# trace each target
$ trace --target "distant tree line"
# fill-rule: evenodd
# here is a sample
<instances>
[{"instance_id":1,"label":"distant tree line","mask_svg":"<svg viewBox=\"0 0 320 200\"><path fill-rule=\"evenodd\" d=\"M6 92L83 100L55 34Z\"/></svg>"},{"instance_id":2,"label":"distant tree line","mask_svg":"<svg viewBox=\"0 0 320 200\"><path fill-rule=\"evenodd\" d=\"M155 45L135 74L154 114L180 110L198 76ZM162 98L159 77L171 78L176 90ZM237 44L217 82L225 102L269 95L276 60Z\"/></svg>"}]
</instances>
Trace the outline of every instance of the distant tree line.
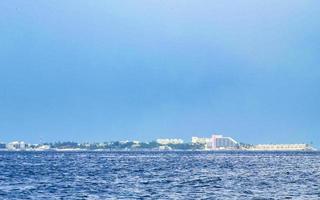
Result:
<instances>
[{"instance_id":1,"label":"distant tree line","mask_svg":"<svg viewBox=\"0 0 320 200\"><path fill-rule=\"evenodd\" d=\"M197 145L189 143L173 144L168 144L164 145L160 144L155 141L149 142L134 142L130 141L126 142L117 141L113 142L95 143L82 143L72 142L68 141L70 142L63 142L45 143L42 145L48 145L52 148L57 149L77 149L98 150L134 150L155 149L161 149L161 147L165 147L164 149L166 148L176 150L195 150L202 149L205 147L202 145Z\"/></svg>"}]
</instances>

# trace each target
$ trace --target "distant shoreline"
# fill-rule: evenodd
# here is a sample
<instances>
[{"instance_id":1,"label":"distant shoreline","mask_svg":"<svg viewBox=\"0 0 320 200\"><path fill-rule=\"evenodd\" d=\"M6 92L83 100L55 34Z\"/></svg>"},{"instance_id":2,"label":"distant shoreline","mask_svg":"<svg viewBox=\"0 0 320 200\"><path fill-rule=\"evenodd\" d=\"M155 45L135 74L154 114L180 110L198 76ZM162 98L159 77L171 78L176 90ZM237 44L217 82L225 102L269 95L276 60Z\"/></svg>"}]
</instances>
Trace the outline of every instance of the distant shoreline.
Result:
<instances>
[{"instance_id":1,"label":"distant shoreline","mask_svg":"<svg viewBox=\"0 0 320 200\"><path fill-rule=\"evenodd\" d=\"M154 150L150 149L142 150L143 149L135 150L104 150L106 149L100 150L80 149L60 149L40 150L16 150L0 149L0 152L51 152L63 153L74 152L102 152L100 153L107 152L167 152L200 152L205 153L203 152L210 153L261 153L286 152L288 153L293 152L299 152L303 153L320 152L319 150Z\"/></svg>"}]
</instances>

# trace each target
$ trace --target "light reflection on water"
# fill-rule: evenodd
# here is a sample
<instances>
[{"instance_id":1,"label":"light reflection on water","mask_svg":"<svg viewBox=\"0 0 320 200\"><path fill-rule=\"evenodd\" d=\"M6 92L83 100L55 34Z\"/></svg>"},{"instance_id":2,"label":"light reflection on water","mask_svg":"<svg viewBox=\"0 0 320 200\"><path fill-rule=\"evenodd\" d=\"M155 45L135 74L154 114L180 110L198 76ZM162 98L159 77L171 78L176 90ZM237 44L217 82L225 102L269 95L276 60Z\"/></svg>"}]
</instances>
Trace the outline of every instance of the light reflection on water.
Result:
<instances>
[{"instance_id":1,"label":"light reflection on water","mask_svg":"<svg viewBox=\"0 0 320 200\"><path fill-rule=\"evenodd\" d=\"M271 152L267 153L259 152L231 152L227 153L199 152L0 152L0 199L7 199L320 199L320 152Z\"/></svg>"}]
</instances>

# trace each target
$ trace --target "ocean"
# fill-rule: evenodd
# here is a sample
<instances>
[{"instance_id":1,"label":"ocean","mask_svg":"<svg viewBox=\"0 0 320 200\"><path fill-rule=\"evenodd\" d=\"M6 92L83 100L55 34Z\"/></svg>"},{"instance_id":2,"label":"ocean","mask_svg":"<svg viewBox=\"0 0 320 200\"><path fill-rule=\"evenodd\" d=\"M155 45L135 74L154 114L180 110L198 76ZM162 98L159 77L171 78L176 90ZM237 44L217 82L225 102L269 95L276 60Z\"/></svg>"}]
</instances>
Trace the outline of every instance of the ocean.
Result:
<instances>
[{"instance_id":1,"label":"ocean","mask_svg":"<svg viewBox=\"0 0 320 200\"><path fill-rule=\"evenodd\" d=\"M200 199L250 199L254 200L273 199L304 199L309 200L320 199L320 152L314 152L150 152L133 152L0 152L0 199L90 199Z\"/></svg>"}]
</instances>

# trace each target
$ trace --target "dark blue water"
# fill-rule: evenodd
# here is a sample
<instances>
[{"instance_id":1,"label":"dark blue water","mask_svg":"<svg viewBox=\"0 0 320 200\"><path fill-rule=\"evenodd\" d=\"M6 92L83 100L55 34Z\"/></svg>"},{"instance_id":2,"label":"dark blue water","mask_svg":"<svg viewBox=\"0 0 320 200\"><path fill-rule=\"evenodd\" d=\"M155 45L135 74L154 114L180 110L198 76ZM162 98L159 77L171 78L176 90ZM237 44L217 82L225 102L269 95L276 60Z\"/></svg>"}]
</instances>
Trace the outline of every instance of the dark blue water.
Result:
<instances>
[{"instance_id":1,"label":"dark blue water","mask_svg":"<svg viewBox=\"0 0 320 200\"><path fill-rule=\"evenodd\" d=\"M309 199L320 199L320 156L319 152L303 153L258 153L254 152L238 153L174 152L66 152L0 152L0 199Z\"/></svg>"}]
</instances>

